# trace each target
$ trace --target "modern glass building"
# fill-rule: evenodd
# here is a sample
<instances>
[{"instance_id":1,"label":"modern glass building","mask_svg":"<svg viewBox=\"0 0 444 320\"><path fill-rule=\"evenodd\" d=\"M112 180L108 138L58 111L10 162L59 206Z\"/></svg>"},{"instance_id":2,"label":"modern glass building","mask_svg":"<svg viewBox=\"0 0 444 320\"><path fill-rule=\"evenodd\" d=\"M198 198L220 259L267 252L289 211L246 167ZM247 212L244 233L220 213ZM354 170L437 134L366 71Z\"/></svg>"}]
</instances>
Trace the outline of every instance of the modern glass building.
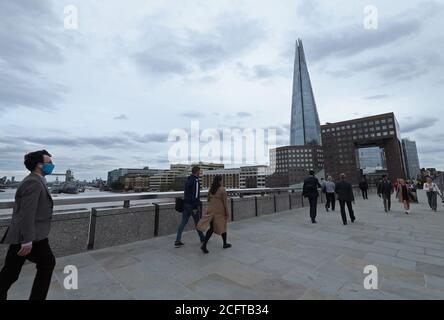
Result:
<instances>
[{"instance_id":1,"label":"modern glass building","mask_svg":"<svg viewBox=\"0 0 444 320\"><path fill-rule=\"evenodd\" d=\"M408 139L402 139L402 143L403 149L406 168L408 178L415 179L417 178L418 174L420 174L420 166L416 142Z\"/></svg>"},{"instance_id":2,"label":"modern glass building","mask_svg":"<svg viewBox=\"0 0 444 320\"><path fill-rule=\"evenodd\" d=\"M296 51L294 69L292 101L291 122L290 143L292 146L297 145L322 145L320 122L314 97L302 42L299 38L296 43Z\"/></svg>"}]
</instances>

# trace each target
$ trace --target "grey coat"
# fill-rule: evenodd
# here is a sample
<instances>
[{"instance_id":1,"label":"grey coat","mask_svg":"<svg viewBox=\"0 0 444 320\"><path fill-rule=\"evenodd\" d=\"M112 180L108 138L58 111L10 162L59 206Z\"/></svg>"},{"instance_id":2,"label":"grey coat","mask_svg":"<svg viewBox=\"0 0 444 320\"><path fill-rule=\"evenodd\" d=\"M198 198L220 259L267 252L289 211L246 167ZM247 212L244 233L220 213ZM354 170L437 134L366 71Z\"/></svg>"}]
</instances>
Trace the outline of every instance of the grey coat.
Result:
<instances>
[{"instance_id":1,"label":"grey coat","mask_svg":"<svg viewBox=\"0 0 444 320\"><path fill-rule=\"evenodd\" d=\"M10 244L16 244L25 243L42 240L48 238L53 211L53 201L50 193L45 183L43 182L42 177L35 173L31 173L21 182L17 189L15 196L15 201L11 223L4 236L1 243Z\"/></svg>"}]
</instances>

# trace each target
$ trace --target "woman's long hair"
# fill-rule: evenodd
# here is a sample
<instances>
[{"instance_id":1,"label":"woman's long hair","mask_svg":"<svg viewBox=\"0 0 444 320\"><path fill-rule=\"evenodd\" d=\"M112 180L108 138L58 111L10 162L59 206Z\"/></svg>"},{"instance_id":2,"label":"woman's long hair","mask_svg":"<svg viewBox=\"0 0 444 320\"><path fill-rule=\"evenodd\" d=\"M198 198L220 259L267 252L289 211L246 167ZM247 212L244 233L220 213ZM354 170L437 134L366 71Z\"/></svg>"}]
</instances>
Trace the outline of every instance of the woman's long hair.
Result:
<instances>
[{"instance_id":1,"label":"woman's long hair","mask_svg":"<svg viewBox=\"0 0 444 320\"><path fill-rule=\"evenodd\" d=\"M213 179L213 181L210 189L210 193L211 195L215 195L218 189L221 187L222 177L221 175L216 175Z\"/></svg>"}]
</instances>

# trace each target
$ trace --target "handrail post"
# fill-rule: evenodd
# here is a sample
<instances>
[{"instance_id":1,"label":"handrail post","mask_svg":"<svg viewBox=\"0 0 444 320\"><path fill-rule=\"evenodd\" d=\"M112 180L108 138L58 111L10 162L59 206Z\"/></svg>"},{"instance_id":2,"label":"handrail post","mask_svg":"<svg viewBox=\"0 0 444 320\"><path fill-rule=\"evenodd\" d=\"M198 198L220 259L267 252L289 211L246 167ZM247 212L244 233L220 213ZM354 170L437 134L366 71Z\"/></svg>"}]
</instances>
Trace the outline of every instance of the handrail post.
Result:
<instances>
[{"instance_id":1,"label":"handrail post","mask_svg":"<svg viewBox=\"0 0 444 320\"><path fill-rule=\"evenodd\" d=\"M94 246L95 238L96 222L97 216L97 210L96 208L92 208L91 210L89 228L88 237L87 250L93 250Z\"/></svg>"},{"instance_id":2,"label":"handrail post","mask_svg":"<svg viewBox=\"0 0 444 320\"><path fill-rule=\"evenodd\" d=\"M292 208L291 193L287 194L289 195L289 209L293 209Z\"/></svg>"},{"instance_id":3,"label":"handrail post","mask_svg":"<svg viewBox=\"0 0 444 320\"><path fill-rule=\"evenodd\" d=\"M274 206L274 212L277 212L276 195L277 194L273 194Z\"/></svg>"},{"instance_id":4,"label":"handrail post","mask_svg":"<svg viewBox=\"0 0 444 320\"><path fill-rule=\"evenodd\" d=\"M123 208L130 208L130 200L124 200Z\"/></svg>"},{"instance_id":5,"label":"handrail post","mask_svg":"<svg viewBox=\"0 0 444 320\"><path fill-rule=\"evenodd\" d=\"M154 230L154 236L157 237L159 236L159 210L160 212L159 204L157 203L153 203L153 204L155 208L155 213Z\"/></svg>"},{"instance_id":6,"label":"handrail post","mask_svg":"<svg viewBox=\"0 0 444 320\"><path fill-rule=\"evenodd\" d=\"M255 215L257 218L258 214L258 201L257 196L254 196L255 202Z\"/></svg>"},{"instance_id":7,"label":"handrail post","mask_svg":"<svg viewBox=\"0 0 444 320\"><path fill-rule=\"evenodd\" d=\"M229 198L231 199L231 221L234 221L234 200L233 198Z\"/></svg>"}]
</instances>

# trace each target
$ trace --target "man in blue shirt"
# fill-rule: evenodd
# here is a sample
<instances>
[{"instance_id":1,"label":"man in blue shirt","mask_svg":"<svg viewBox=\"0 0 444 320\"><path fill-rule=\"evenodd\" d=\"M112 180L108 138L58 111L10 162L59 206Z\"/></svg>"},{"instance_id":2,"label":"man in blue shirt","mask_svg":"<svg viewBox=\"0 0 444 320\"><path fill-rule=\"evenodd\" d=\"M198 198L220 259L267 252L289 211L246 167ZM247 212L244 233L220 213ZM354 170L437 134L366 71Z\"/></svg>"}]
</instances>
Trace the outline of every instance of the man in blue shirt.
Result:
<instances>
[{"instance_id":1,"label":"man in blue shirt","mask_svg":"<svg viewBox=\"0 0 444 320\"><path fill-rule=\"evenodd\" d=\"M177 235L175 243L176 248L180 247L184 245L181 241L181 237L185 227L187 224L190 216L192 216L196 227L201 215L200 186L199 175L200 177L200 169L197 165L192 168L192 174L188 178L185 184L184 193L184 200L182 216L182 220L178 228ZM196 229L201 242L203 242L205 238L204 233Z\"/></svg>"}]
</instances>

